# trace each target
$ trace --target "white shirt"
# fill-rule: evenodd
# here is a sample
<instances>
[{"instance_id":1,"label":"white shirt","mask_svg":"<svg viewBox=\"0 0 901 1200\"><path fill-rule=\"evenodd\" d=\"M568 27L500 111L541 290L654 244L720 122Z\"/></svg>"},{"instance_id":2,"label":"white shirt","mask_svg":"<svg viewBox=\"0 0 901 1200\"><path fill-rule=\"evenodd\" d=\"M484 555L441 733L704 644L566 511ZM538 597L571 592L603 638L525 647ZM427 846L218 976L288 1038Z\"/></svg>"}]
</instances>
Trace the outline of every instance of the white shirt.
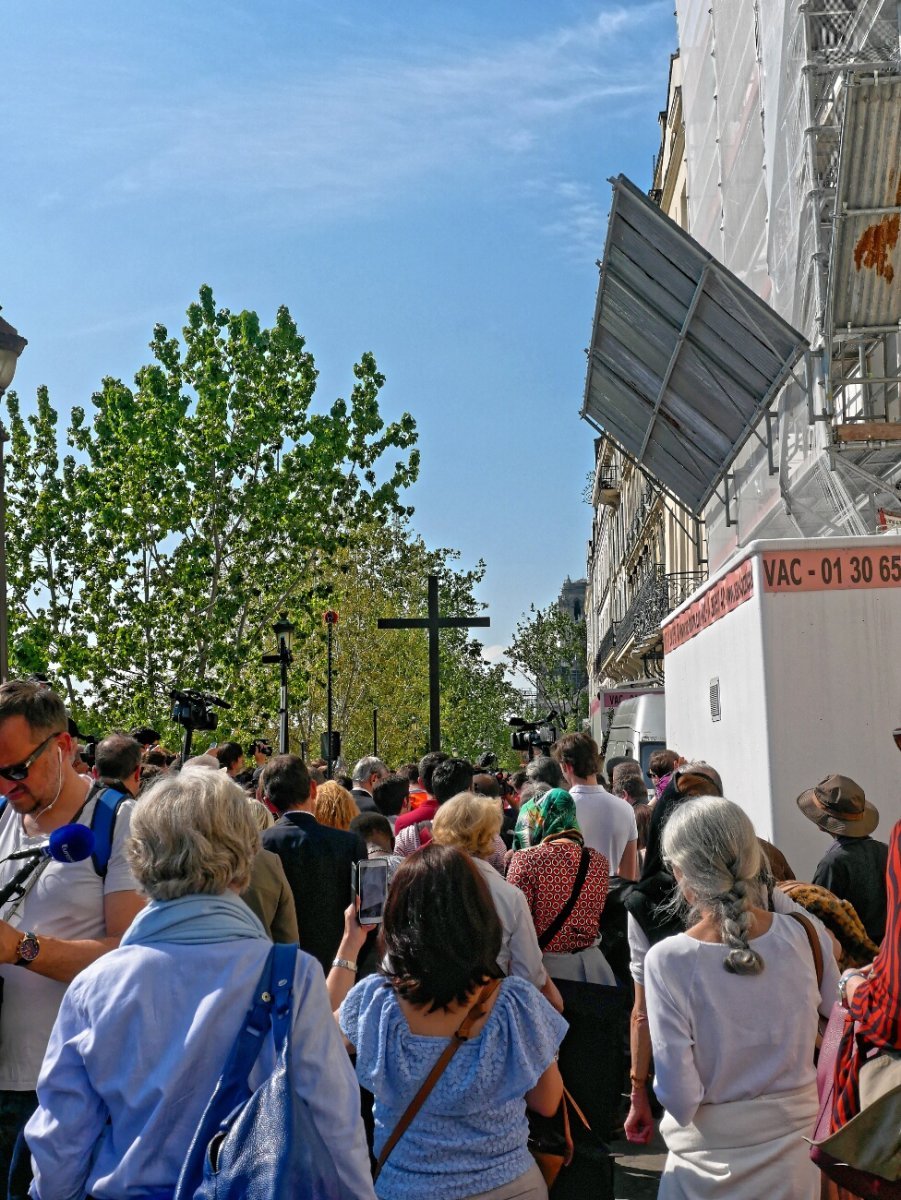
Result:
<instances>
[{"instance_id":1,"label":"white shirt","mask_svg":"<svg viewBox=\"0 0 901 1200\"><path fill-rule=\"evenodd\" d=\"M655 1093L678 1125L690 1124L701 1104L714 1104L788 1092L815 1081L813 1055L817 1029L817 1010L829 1013L836 993L838 972L828 935L818 928L824 963L823 982L818 991L813 957L804 928L788 915L774 914L770 930L750 942L766 963L758 975L735 975L723 968L726 946L676 934L652 946L646 956L644 973L648 1015L655 1065Z\"/></svg>"},{"instance_id":2,"label":"white shirt","mask_svg":"<svg viewBox=\"0 0 901 1200\"><path fill-rule=\"evenodd\" d=\"M615 796L599 785L575 784L568 789L575 803L579 827L583 835L585 845L601 852L608 860L611 875L617 873L624 853L629 843L637 840L637 826L632 806L626 800Z\"/></svg>"},{"instance_id":3,"label":"white shirt","mask_svg":"<svg viewBox=\"0 0 901 1200\"><path fill-rule=\"evenodd\" d=\"M644 985L644 963L650 944L647 934L630 912L627 916L627 933L630 952L630 972L635 983ZM825 931L824 927L817 917L798 904L779 888L774 888L772 894L773 910L777 913L787 914L797 912L807 917L815 927L822 938ZM830 959L834 957L830 941Z\"/></svg>"},{"instance_id":4,"label":"white shirt","mask_svg":"<svg viewBox=\"0 0 901 1200\"><path fill-rule=\"evenodd\" d=\"M96 874L91 857L77 863L60 863L50 859L17 909L12 901L3 906L0 916L17 929L69 940L107 937L104 910L104 896L118 891L136 891L136 884L124 855L134 801L126 799L118 809L111 853L105 880ZM0 1010L0 1090L29 1091L35 1088L48 1040L67 985L11 964L0 965L0 976L3 980L3 1001ZM0 859L34 845L38 839L25 837L21 817L7 803L0 818ZM6 885L23 865L22 859L0 863L0 887ZM96 801L92 800L82 811L77 822L89 826Z\"/></svg>"},{"instance_id":5,"label":"white shirt","mask_svg":"<svg viewBox=\"0 0 901 1200\"><path fill-rule=\"evenodd\" d=\"M530 980L539 989L544 986L548 978L531 915L525 895L520 889L507 882L489 862L473 857L473 861L487 884L502 926L503 934L501 950L497 960L499 968L507 974Z\"/></svg>"}]
</instances>

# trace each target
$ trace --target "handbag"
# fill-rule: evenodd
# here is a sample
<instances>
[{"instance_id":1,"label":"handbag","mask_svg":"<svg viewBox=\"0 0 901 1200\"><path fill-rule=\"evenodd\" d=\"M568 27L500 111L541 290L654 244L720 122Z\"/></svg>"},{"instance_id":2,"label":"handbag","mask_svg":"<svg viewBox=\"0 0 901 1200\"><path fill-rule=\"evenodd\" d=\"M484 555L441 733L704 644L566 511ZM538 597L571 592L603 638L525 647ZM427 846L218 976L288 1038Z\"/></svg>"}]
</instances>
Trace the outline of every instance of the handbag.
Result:
<instances>
[{"instance_id":1,"label":"handbag","mask_svg":"<svg viewBox=\"0 0 901 1200\"><path fill-rule=\"evenodd\" d=\"M550 1118L531 1111L527 1113L530 1125L528 1147L535 1160L550 1192L562 1169L571 1164L574 1153L574 1142L571 1129L570 1108L578 1116L587 1131L591 1132L588 1121L565 1086L558 1111Z\"/></svg>"},{"instance_id":2,"label":"handbag","mask_svg":"<svg viewBox=\"0 0 901 1200\"><path fill-rule=\"evenodd\" d=\"M320 1136L306 1102L296 1093L291 1077L292 988L298 946L282 943L273 947L255 990L255 996L194 1136L172 1200L355 1200L336 1172L332 1154ZM278 1056L274 1072L252 1093L247 1079L271 1027Z\"/></svg>"},{"instance_id":3,"label":"handbag","mask_svg":"<svg viewBox=\"0 0 901 1200\"><path fill-rule=\"evenodd\" d=\"M901 1196L901 1051L868 1048L844 1009L837 1002L833 1008L822 1043L817 1073L819 1109L809 1156L825 1175L857 1196L877 1200L899 1200ZM835 1067L839 1049L845 1037L854 1039L856 1054L863 1059L859 1071L860 1112L838 1130L831 1132L835 1085Z\"/></svg>"},{"instance_id":4,"label":"handbag","mask_svg":"<svg viewBox=\"0 0 901 1200\"><path fill-rule=\"evenodd\" d=\"M477 999L409 1104L382 1148L373 1175L373 1181L377 1180L385 1163L395 1147L412 1122L458 1049L469 1039L473 1024L485 1014L487 1002L500 985L501 979L492 979L482 989Z\"/></svg>"}]
</instances>

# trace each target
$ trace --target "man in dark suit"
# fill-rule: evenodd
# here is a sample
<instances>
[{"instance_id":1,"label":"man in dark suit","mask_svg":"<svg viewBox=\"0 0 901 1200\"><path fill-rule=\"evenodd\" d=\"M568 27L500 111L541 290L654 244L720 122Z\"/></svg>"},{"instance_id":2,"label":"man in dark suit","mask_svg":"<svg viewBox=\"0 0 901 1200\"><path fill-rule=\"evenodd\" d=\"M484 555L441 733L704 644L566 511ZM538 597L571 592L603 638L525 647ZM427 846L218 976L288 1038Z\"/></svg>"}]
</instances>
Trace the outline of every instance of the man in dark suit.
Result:
<instances>
[{"instance_id":1,"label":"man in dark suit","mask_svg":"<svg viewBox=\"0 0 901 1200\"><path fill-rule=\"evenodd\" d=\"M374 756L367 756L357 762L352 775L352 794L360 812L378 811L373 796L375 786L388 776L388 770L384 763L378 758Z\"/></svg>"},{"instance_id":2,"label":"man in dark suit","mask_svg":"<svg viewBox=\"0 0 901 1200\"><path fill-rule=\"evenodd\" d=\"M260 785L266 800L281 815L274 826L262 833L262 846L280 856L295 902L300 947L319 960L325 972L329 971L343 933L344 911L352 899L351 877L352 863L367 860L367 847L358 835L321 825L314 816L316 788L302 759L293 755L281 755L272 759L263 770Z\"/></svg>"}]
</instances>

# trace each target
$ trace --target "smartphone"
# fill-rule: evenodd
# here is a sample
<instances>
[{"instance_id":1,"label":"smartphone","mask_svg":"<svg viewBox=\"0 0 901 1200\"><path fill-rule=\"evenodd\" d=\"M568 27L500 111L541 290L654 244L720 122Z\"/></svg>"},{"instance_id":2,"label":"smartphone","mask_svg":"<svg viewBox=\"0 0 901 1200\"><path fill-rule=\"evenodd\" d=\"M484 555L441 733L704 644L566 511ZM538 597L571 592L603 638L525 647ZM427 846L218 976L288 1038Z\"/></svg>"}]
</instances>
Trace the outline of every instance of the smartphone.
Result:
<instances>
[{"instance_id":1,"label":"smartphone","mask_svg":"<svg viewBox=\"0 0 901 1200\"><path fill-rule=\"evenodd\" d=\"M363 860L352 864L352 888L354 896L360 898L358 917L361 925L375 925L382 922L388 887L388 864L384 859Z\"/></svg>"}]
</instances>

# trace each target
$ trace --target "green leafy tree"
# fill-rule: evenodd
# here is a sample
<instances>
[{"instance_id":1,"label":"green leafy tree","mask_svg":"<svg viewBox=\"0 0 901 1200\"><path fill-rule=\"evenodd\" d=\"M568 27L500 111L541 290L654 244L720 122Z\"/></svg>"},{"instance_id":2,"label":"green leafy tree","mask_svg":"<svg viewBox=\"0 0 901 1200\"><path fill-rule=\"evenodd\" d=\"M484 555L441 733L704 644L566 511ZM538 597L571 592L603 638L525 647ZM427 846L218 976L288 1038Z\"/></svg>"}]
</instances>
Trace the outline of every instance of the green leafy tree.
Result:
<instances>
[{"instance_id":1,"label":"green leafy tree","mask_svg":"<svg viewBox=\"0 0 901 1200\"><path fill-rule=\"evenodd\" d=\"M182 340L157 325L151 345L154 360L136 373L133 387L109 377L92 399L91 412L74 408L68 438L76 452L61 463L55 458L57 417L43 391L36 416L23 423L14 397L7 398L13 437L12 501L16 509L16 665L39 661L66 679L71 699L82 694L108 724L140 719L159 709L170 681L224 692L244 714L252 706L256 663L269 625L310 578L315 579L360 525L407 513L400 494L418 475L415 423L409 413L386 425L377 400L384 381L369 353L354 368L355 381L349 400L338 399L323 413L312 408L316 377L314 363L286 307L279 309L272 329L262 328L256 314L218 309L206 286L188 312Z\"/></svg>"},{"instance_id":2,"label":"green leafy tree","mask_svg":"<svg viewBox=\"0 0 901 1200\"><path fill-rule=\"evenodd\" d=\"M291 672L300 698L299 734L314 754L318 752L320 735L326 727L326 682L327 632L321 616L327 606L340 612L334 636L333 700L334 728L341 730L343 757L350 763L372 750L372 710L378 709L379 753L392 765L418 758L427 750L429 733L428 644L425 630L378 630L377 621L382 616L418 617L425 614L428 575L437 574L442 611L475 616L482 607L473 594L485 571L482 563L470 572L457 568L458 553L447 549L430 550L399 518L385 525L365 527L337 553L321 581L329 596L310 617ZM500 669L483 661L481 644L468 638L466 630L441 631L440 674L442 708L442 742L445 748L472 757L488 749L509 754L506 718L515 706L515 694Z\"/></svg>"},{"instance_id":3,"label":"green leafy tree","mask_svg":"<svg viewBox=\"0 0 901 1200\"><path fill-rule=\"evenodd\" d=\"M533 689L536 709L544 716L548 709L555 709L559 715L558 729L579 730L588 712L586 627L584 620L576 620L554 603L543 609L536 609L533 604L517 625L511 644L505 652L513 674L521 676Z\"/></svg>"}]
</instances>

